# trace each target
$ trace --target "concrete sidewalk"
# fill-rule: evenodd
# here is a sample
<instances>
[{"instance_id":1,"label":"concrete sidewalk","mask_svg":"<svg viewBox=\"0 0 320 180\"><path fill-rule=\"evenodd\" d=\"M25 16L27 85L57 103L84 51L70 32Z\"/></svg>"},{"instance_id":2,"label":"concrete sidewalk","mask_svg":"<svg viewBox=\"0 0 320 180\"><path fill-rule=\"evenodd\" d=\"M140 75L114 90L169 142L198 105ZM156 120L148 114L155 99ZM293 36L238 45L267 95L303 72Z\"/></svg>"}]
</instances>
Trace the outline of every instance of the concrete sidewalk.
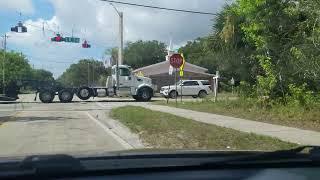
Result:
<instances>
[{"instance_id":1,"label":"concrete sidewalk","mask_svg":"<svg viewBox=\"0 0 320 180\"><path fill-rule=\"evenodd\" d=\"M303 145L320 145L320 132L318 132L289 127L248 120L237 118L207 113L189 110L171 107L158 105L146 104L136 104L139 106L153 110L168 113L201 122L206 123L237 130L244 132L252 133L274 137L282 140Z\"/></svg>"}]
</instances>

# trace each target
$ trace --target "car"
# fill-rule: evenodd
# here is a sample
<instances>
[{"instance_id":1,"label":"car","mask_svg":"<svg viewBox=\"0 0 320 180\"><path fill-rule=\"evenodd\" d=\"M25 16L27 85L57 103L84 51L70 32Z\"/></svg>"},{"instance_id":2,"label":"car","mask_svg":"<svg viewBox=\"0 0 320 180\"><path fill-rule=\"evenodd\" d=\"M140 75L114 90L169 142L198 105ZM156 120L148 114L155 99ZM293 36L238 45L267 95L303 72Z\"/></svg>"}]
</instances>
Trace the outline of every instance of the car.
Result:
<instances>
[{"instance_id":1,"label":"car","mask_svg":"<svg viewBox=\"0 0 320 180\"><path fill-rule=\"evenodd\" d=\"M176 85L165 86L161 87L160 94L165 97L175 98L178 96L191 96L195 98L199 97L201 98L205 98L211 91L212 93L211 86L208 80L183 80L178 82L177 83L177 88L176 90Z\"/></svg>"}]
</instances>

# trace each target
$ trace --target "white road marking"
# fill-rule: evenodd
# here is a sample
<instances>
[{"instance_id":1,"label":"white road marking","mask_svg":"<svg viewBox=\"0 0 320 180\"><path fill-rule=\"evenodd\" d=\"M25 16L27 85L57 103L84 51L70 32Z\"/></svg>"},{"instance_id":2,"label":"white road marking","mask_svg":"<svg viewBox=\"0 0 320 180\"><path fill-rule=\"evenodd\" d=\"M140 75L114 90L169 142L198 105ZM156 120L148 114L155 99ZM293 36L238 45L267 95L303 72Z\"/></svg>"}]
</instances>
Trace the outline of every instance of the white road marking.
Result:
<instances>
[{"instance_id":1,"label":"white road marking","mask_svg":"<svg viewBox=\"0 0 320 180\"><path fill-rule=\"evenodd\" d=\"M94 122L99 126L107 133L115 139L126 149L133 149L133 146L132 146L120 137L113 132L106 126L98 120L92 116L89 112L86 112L86 115Z\"/></svg>"}]
</instances>

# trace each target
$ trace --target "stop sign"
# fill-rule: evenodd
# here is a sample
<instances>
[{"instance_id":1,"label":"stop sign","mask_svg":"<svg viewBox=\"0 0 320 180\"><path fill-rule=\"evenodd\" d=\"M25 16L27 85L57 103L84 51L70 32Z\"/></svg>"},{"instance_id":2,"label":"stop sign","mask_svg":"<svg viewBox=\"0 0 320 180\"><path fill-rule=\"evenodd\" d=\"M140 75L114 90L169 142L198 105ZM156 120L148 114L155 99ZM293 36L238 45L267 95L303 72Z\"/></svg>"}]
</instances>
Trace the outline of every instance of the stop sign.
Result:
<instances>
[{"instance_id":1,"label":"stop sign","mask_svg":"<svg viewBox=\"0 0 320 180\"><path fill-rule=\"evenodd\" d=\"M179 54L173 54L170 58L170 65L175 68L180 68L182 66L183 62L183 57Z\"/></svg>"}]
</instances>

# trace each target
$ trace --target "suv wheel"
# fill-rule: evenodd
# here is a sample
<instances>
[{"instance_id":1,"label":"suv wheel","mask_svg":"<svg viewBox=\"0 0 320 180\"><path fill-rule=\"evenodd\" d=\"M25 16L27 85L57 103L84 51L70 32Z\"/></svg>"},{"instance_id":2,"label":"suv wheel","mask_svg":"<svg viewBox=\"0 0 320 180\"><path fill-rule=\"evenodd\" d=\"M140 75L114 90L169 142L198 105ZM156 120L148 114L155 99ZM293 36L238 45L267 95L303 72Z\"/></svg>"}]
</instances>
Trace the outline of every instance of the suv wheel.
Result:
<instances>
[{"instance_id":1,"label":"suv wheel","mask_svg":"<svg viewBox=\"0 0 320 180\"><path fill-rule=\"evenodd\" d=\"M178 92L177 92L174 90L170 92L169 95L170 98L174 99L178 96Z\"/></svg>"},{"instance_id":2,"label":"suv wheel","mask_svg":"<svg viewBox=\"0 0 320 180\"><path fill-rule=\"evenodd\" d=\"M201 98L205 98L207 95L206 91L202 90L198 93L198 96Z\"/></svg>"}]
</instances>

